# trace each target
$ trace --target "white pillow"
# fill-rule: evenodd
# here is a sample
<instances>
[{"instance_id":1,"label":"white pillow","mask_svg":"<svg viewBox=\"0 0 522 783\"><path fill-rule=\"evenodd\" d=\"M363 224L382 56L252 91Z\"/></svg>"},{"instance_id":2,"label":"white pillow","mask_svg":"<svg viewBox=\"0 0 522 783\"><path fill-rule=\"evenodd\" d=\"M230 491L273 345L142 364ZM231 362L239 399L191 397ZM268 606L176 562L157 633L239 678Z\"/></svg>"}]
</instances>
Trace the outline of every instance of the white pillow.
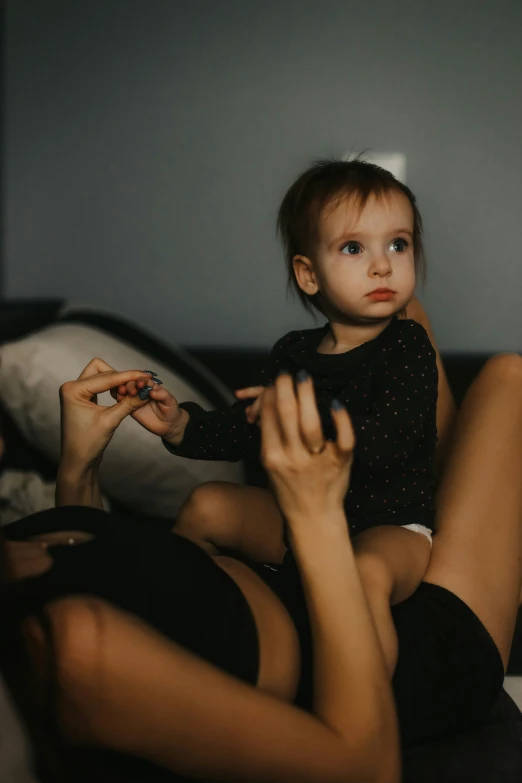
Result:
<instances>
[{"instance_id":1,"label":"white pillow","mask_svg":"<svg viewBox=\"0 0 522 783\"><path fill-rule=\"evenodd\" d=\"M62 383L76 378L93 357L100 357L117 369L152 369L179 401L195 401L208 410L213 407L204 396L172 369L100 329L76 323L58 323L17 341L0 346L0 400L28 440L57 463L60 453L60 421L59 388ZM203 482L218 480L242 483L244 478L242 464L193 460L174 456L165 449L160 438L151 434L129 417L120 425L106 451L100 473L101 489L108 497L134 510L157 516L173 519L191 490ZM97 398L101 405L115 404L107 392Z\"/></svg>"}]
</instances>

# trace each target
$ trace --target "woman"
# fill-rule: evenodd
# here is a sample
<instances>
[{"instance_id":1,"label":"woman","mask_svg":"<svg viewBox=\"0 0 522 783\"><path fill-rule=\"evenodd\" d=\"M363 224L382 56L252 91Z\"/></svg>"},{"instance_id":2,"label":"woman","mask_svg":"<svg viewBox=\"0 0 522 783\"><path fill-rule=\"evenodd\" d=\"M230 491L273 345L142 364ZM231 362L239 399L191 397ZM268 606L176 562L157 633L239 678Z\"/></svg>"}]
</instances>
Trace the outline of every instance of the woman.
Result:
<instances>
[{"instance_id":1,"label":"woman","mask_svg":"<svg viewBox=\"0 0 522 783\"><path fill-rule=\"evenodd\" d=\"M238 584L255 618L260 654L258 692L211 667L108 603L83 598L54 600L47 608L55 644L60 723L70 741L106 746L121 753L132 753L189 776L236 780L399 780L398 747L393 708L380 653L358 580L341 505L348 478L351 453L349 420L341 410L338 420L339 444L327 444L320 455L311 455L305 445L317 438L317 416L311 386L305 386L296 400L291 379L282 377L267 395L262 421L264 459L287 518L310 613L315 659L315 718L283 702L292 699L296 684L296 637L284 608L245 565L222 562L221 567ZM522 400L519 393L522 359L508 356L490 361L477 379L464 404L440 492L438 533L424 586L395 613L401 650L395 686L403 726L416 714L430 732L448 727L454 719L458 729L485 715L501 685L512 636L520 592L522 549L522 494L519 483L522 459ZM100 409L90 402L92 395L132 375L99 370L96 363L62 391L64 446L59 478L59 503L97 505L97 464L113 430L130 408ZM18 545L18 563L9 552L19 577L51 567L50 552L32 544ZM470 678L461 685L465 694L474 677L478 701L471 711L453 682L440 682L440 670L453 674L465 660ZM39 624L25 624L37 666L41 663L43 646ZM433 628L423 628L418 621L426 614L445 631L436 637L438 660L433 662ZM407 684L420 679L428 684L417 703ZM447 614L453 612L455 636L447 636ZM285 634L273 645L274 621ZM63 517L74 518L72 509L59 509ZM438 690L438 698L429 700L430 688ZM73 530L65 539L82 539Z\"/></svg>"},{"instance_id":2,"label":"woman","mask_svg":"<svg viewBox=\"0 0 522 783\"><path fill-rule=\"evenodd\" d=\"M342 507L352 458L353 436L346 410L335 414L339 438L316 457L305 446L316 437L318 422L311 383L300 392L299 411L307 412L301 436L292 379L287 375L268 393L263 413L264 459L289 520L290 530L306 588L316 644L317 719L285 703L295 692L297 650L288 616L259 579L238 562L236 569L224 558L222 566L242 588L257 624L260 653L258 692L183 650L131 616L93 599L60 598L47 607L55 648L58 681L58 711L66 738L78 743L98 744L146 758L189 776L234 780L397 781L399 777L399 751L393 697L355 566ZM115 373L94 360L77 381L63 387L63 458L59 476L59 503L100 504L95 468L111 434L130 407L118 406L104 410L89 402L93 395L140 376L139 372ZM18 578L53 567L42 558L29 562L39 552L30 550L19 564ZM210 558L189 541L170 535L160 539L163 547L171 539L192 553L191 565ZM33 623L27 628L38 667L43 662L39 626ZM75 541L77 553L95 542L83 530L66 532L65 541ZM65 515L90 523L86 509L63 508L46 520ZM326 519L330 536L319 543L317 519ZM339 593L352 596L342 609L334 608ZM60 533L45 536L47 546L60 542ZM316 568L320 566L336 577L328 581ZM154 771L148 768L142 780L153 780ZM96 568L94 551L90 563Z\"/></svg>"}]
</instances>

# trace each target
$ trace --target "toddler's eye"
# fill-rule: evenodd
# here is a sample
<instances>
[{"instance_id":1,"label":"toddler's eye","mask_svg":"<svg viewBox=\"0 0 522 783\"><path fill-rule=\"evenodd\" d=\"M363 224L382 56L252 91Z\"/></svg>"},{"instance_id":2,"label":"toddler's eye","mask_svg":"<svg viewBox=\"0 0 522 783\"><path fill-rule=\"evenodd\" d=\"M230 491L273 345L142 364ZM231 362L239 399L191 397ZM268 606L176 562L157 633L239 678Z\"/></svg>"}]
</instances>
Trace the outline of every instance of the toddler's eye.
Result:
<instances>
[{"instance_id":1,"label":"toddler's eye","mask_svg":"<svg viewBox=\"0 0 522 783\"><path fill-rule=\"evenodd\" d=\"M400 238L395 240L391 243L390 248L395 252L401 253L406 250L409 244L407 240Z\"/></svg>"},{"instance_id":2,"label":"toddler's eye","mask_svg":"<svg viewBox=\"0 0 522 783\"><path fill-rule=\"evenodd\" d=\"M353 241L347 243L341 248L341 252L345 254L352 255L358 254L361 252L361 248L360 243Z\"/></svg>"}]
</instances>

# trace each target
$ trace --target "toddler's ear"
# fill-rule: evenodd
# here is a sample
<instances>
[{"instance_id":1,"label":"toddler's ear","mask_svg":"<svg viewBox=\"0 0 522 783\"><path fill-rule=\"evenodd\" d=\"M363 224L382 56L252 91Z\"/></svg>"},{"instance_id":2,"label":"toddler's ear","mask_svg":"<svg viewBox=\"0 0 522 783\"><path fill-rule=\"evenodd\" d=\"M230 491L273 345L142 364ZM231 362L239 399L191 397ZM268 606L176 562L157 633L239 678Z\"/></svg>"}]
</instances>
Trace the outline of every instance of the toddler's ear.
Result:
<instances>
[{"instance_id":1,"label":"toddler's ear","mask_svg":"<svg viewBox=\"0 0 522 783\"><path fill-rule=\"evenodd\" d=\"M319 290L314 270L312 263L308 257L301 255L295 255L292 262L295 278L298 285L301 290L308 295L315 295Z\"/></svg>"}]
</instances>

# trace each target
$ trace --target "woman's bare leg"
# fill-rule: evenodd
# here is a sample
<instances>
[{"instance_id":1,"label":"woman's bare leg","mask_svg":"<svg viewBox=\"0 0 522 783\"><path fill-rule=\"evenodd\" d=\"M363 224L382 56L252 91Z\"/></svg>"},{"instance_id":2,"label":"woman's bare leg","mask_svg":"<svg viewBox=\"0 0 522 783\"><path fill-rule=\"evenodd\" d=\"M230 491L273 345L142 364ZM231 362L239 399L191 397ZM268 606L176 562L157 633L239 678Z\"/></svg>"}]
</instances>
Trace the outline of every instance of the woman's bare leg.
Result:
<instances>
[{"instance_id":1,"label":"woman's bare leg","mask_svg":"<svg viewBox=\"0 0 522 783\"><path fill-rule=\"evenodd\" d=\"M438 440L436 447L435 462L438 467L444 463L452 438L457 412L455 401L447 377L440 352L437 345L431 324L422 304L415 296L406 307L406 317L415 320L424 327L435 351L438 371L438 394L436 420Z\"/></svg>"},{"instance_id":2,"label":"woman's bare leg","mask_svg":"<svg viewBox=\"0 0 522 783\"><path fill-rule=\"evenodd\" d=\"M522 357L514 354L505 354L489 360L470 387L462 406L438 495L437 533L434 538L432 553L425 581L437 584L453 592L471 608L487 629L498 647L505 667L508 661L520 598L522 581Z\"/></svg>"}]
</instances>

